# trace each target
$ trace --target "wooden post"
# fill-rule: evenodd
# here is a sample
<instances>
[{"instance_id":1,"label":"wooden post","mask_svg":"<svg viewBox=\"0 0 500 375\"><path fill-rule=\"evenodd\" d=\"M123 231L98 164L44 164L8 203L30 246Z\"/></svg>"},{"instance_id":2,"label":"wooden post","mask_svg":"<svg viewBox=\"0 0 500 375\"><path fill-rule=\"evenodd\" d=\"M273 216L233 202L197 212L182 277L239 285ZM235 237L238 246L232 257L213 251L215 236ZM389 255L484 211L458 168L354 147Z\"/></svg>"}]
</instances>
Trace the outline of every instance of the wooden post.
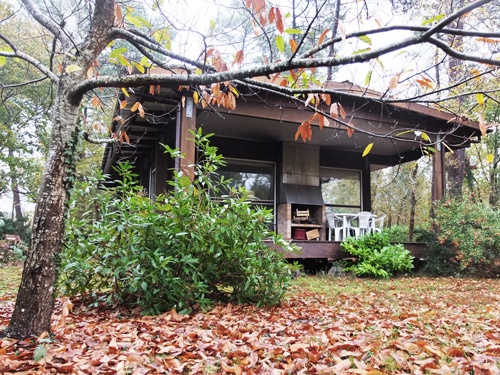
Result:
<instances>
[{"instance_id":1,"label":"wooden post","mask_svg":"<svg viewBox=\"0 0 500 375\"><path fill-rule=\"evenodd\" d=\"M195 144L193 140L194 137L189 130L196 131L196 109L192 97L186 97L185 103L180 109L177 114L176 135L176 148L180 149L181 154L184 154L184 160L176 160L176 169L183 172L185 174L192 180L194 177L194 170L192 165L195 163Z\"/></svg>"},{"instance_id":2,"label":"wooden post","mask_svg":"<svg viewBox=\"0 0 500 375\"><path fill-rule=\"evenodd\" d=\"M438 141L436 145L436 151L433 156L432 162L433 168L432 180L431 199L431 218L435 218L434 214L433 203L442 199L445 194L446 188L445 161L445 154L440 141L440 137L438 135Z\"/></svg>"}]
</instances>

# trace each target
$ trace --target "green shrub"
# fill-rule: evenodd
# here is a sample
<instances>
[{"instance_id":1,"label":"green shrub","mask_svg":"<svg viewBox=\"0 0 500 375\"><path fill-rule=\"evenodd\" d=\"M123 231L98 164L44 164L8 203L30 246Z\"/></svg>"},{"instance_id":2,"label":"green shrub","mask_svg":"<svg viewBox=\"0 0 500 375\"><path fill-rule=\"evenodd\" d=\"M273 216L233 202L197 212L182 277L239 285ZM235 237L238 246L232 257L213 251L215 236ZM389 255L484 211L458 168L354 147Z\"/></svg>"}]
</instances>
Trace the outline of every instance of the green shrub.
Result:
<instances>
[{"instance_id":1,"label":"green shrub","mask_svg":"<svg viewBox=\"0 0 500 375\"><path fill-rule=\"evenodd\" d=\"M425 243L422 266L418 271L419 275L432 276L458 276L461 272L460 263L455 259L456 253L451 247L439 242L438 236L434 231L418 229L415 234L416 241Z\"/></svg>"},{"instance_id":2,"label":"green shrub","mask_svg":"<svg viewBox=\"0 0 500 375\"><path fill-rule=\"evenodd\" d=\"M22 219L16 220L2 217L2 214L0 214L0 219L3 223L3 225L0 225L0 239L4 238L6 234L18 235L23 243L28 244L30 240L31 232L31 228L28 222L28 218L23 217Z\"/></svg>"},{"instance_id":3,"label":"green shrub","mask_svg":"<svg viewBox=\"0 0 500 375\"><path fill-rule=\"evenodd\" d=\"M287 251L293 250L290 244L267 228L273 217L271 211L251 205L244 190L231 190L227 181L217 178L217 169L225 162L201 133L195 133L195 138L200 158L193 181L182 173L176 173L169 192L153 201L149 200L139 186L129 164L119 166L122 179L116 187L100 190L95 187L102 178L81 184L73 191L65 241L66 247L62 261L62 274L59 280L61 292L67 294L87 293L97 291L110 291L109 299L120 300L131 297L149 313L159 313L175 307L179 311L188 311L194 307L208 308L215 301L240 303L275 304L281 300L291 280L293 267L287 263L282 254L269 248L264 242L267 238ZM226 199L213 199L219 191L232 191ZM180 156L178 151L167 148L167 152L176 157Z\"/></svg>"},{"instance_id":4,"label":"green shrub","mask_svg":"<svg viewBox=\"0 0 500 375\"><path fill-rule=\"evenodd\" d=\"M463 269L478 263L489 262L496 258L500 255L500 211L483 204L479 204L466 199L452 199L450 198L435 205L435 223L439 229L438 238L440 244L447 246L456 251L456 257Z\"/></svg>"},{"instance_id":5,"label":"green shrub","mask_svg":"<svg viewBox=\"0 0 500 375\"><path fill-rule=\"evenodd\" d=\"M347 271L352 271L359 276L368 276L384 278L388 278L396 272L407 271L413 269L413 258L408 250L406 250L402 244L397 244L391 245L386 234L382 233L374 233L357 238L353 237L349 237L342 242L342 247L350 254L357 258L354 264L344 269Z\"/></svg>"},{"instance_id":6,"label":"green shrub","mask_svg":"<svg viewBox=\"0 0 500 375\"><path fill-rule=\"evenodd\" d=\"M383 233L387 234L388 241L394 243L409 242L409 230L408 226L398 225L394 226L388 227L383 228Z\"/></svg>"}]
</instances>

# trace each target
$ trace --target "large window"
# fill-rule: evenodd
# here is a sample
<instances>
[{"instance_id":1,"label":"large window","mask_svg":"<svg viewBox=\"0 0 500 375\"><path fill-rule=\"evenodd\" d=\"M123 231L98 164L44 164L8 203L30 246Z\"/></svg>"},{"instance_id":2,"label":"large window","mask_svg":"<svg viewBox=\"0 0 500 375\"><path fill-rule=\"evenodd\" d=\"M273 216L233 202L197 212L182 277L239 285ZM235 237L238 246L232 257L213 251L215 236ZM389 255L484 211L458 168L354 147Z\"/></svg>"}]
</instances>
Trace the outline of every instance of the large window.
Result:
<instances>
[{"instance_id":1,"label":"large window","mask_svg":"<svg viewBox=\"0 0 500 375\"><path fill-rule=\"evenodd\" d=\"M320 170L320 180L323 199L328 211L340 213L338 212L356 213L361 211L361 171L348 170L322 167Z\"/></svg>"},{"instance_id":2,"label":"large window","mask_svg":"<svg viewBox=\"0 0 500 375\"><path fill-rule=\"evenodd\" d=\"M275 194L274 178L275 174L275 168L274 163L266 162L261 162L244 160L225 158L227 165L219 170L219 174L226 179L231 179L231 185L234 187L244 187L247 191L252 203L265 206L274 210Z\"/></svg>"}]
</instances>

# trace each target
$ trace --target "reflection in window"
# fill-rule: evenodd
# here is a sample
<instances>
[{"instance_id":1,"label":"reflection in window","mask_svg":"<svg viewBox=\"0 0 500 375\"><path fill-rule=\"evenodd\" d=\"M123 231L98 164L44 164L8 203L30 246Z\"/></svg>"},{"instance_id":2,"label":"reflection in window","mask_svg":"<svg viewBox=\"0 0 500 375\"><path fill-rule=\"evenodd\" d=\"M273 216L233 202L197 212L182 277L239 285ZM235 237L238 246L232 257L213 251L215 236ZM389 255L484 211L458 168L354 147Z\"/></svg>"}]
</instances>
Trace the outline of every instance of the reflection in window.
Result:
<instances>
[{"instance_id":1,"label":"reflection in window","mask_svg":"<svg viewBox=\"0 0 500 375\"><path fill-rule=\"evenodd\" d=\"M235 188L242 187L246 189L251 199L257 201L264 201L261 203L274 202L274 164L271 163L246 161L230 159L225 159L228 164L217 172L226 179L231 179L231 186Z\"/></svg>"},{"instance_id":2,"label":"reflection in window","mask_svg":"<svg viewBox=\"0 0 500 375\"><path fill-rule=\"evenodd\" d=\"M329 207L328 211L339 212L359 212L361 209L361 175L360 171L356 171L330 168L320 168L321 180L320 180L323 199L325 203L325 205Z\"/></svg>"}]
</instances>

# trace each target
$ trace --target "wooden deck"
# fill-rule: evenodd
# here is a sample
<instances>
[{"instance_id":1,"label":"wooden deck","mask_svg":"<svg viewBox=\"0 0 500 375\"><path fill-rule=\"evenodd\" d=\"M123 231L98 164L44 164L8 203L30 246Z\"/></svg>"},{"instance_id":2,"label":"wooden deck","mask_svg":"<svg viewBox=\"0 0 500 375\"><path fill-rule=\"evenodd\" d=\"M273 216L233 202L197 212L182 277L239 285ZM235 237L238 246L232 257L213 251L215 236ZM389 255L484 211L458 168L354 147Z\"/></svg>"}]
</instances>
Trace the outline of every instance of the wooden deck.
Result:
<instances>
[{"instance_id":1,"label":"wooden deck","mask_svg":"<svg viewBox=\"0 0 500 375\"><path fill-rule=\"evenodd\" d=\"M285 257L289 259L320 259L335 260L352 256L345 252L341 246L341 242L331 241L299 241L295 240L292 242L301 248L301 252L292 254L286 252ZM415 259L421 259L423 256L423 252L425 245L424 243L403 243L404 247L411 252ZM283 252L283 248L276 246L277 251Z\"/></svg>"}]
</instances>

